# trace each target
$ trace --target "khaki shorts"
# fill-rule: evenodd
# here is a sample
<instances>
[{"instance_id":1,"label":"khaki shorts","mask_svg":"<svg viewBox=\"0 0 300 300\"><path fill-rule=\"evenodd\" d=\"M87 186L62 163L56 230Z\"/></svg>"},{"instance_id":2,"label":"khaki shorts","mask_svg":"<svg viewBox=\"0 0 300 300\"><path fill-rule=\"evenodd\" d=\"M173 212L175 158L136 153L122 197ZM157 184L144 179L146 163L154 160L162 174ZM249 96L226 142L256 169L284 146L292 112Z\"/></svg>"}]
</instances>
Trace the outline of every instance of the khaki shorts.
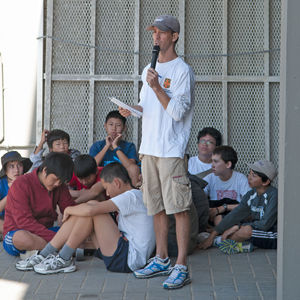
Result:
<instances>
[{"instance_id":1,"label":"khaki shorts","mask_svg":"<svg viewBox=\"0 0 300 300\"><path fill-rule=\"evenodd\" d=\"M141 161L143 182L142 187L143 195L143 199L149 215L154 215L165 209L167 215L181 212L189 209L192 202L191 189L191 185L187 175L187 159L175 158L163 158L146 155L141 155L140 157Z\"/></svg>"}]
</instances>

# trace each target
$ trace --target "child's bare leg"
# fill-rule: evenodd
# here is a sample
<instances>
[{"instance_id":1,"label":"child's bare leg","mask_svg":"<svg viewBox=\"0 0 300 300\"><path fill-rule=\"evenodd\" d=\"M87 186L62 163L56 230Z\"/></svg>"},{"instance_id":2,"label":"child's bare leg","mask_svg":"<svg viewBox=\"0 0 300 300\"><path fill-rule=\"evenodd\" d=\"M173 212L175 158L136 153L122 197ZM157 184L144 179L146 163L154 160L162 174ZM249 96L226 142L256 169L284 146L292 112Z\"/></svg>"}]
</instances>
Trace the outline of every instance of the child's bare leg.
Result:
<instances>
[{"instance_id":1,"label":"child's bare leg","mask_svg":"<svg viewBox=\"0 0 300 300\"><path fill-rule=\"evenodd\" d=\"M88 237L92 230L92 222L91 218L87 217L82 217L70 216L63 224L59 230L50 242L54 248L59 249L66 243L71 240L72 246L70 244L69 246L74 249L78 247L78 245ZM75 246L73 245L78 244Z\"/></svg>"},{"instance_id":2,"label":"child's bare leg","mask_svg":"<svg viewBox=\"0 0 300 300\"><path fill-rule=\"evenodd\" d=\"M141 185L140 178L140 168L135 164L131 164L127 167L127 171L131 180L133 186L136 187L140 185Z\"/></svg>"},{"instance_id":3,"label":"child's bare leg","mask_svg":"<svg viewBox=\"0 0 300 300\"><path fill-rule=\"evenodd\" d=\"M3 228L4 220L0 219L0 233L3 233Z\"/></svg>"},{"instance_id":4,"label":"child's bare leg","mask_svg":"<svg viewBox=\"0 0 300 300\"><path fill-rule=\"evenodd\" d=\"M39 236L32 233L28 231L22 230L18 230L13 236L13 244L17 249L22 250L42 250L47 243L46 240L45 240Z\"/></svg>"},{"instance_id":5,"label":"child's bare leg","mask_svg":"<svg viewBox=\"0 0 300 300\"><path fill-rule=\"evenodd\" d=\"M58 216L57 217L57 226L61 226L62 225L62 221L63 215L62 215L58 206L57 204L56 209L56 211Z\"/></svg>"},{"instance_id":6,"label":"child's bare leg","mask_svg":"<svg viewBox=\"0 0 300 300\"><path fill-rule=\"evenodd\" d=\"M237 225L234 226L225 231L222 235L222 240L224 240L228 238L228 237L234 233L239 230L239 226Z\"/></svg>"},{"instance_id":7,"label":"child's bare leg","mask_svg":"<svg viewBox=\"0 0 300 300\"><path fill-rule=\"evenodd\" d=\"M222 220L222 216L220 215L218 215L214 217L214 224L215 226L219 224Z\"/></svg>"},{"instance_id":8,"label":"child's bare leg","mask_svg":"<svg viewBox=\"0 0 300 300\"><path fill-rule=\"evenodd\" d=\"M104 256L112 256L117 248L118 242L121 235L121 234L116 224L112 218L109 214L101 214L93 217L93 223L95 236L96 240L95 243L97 246L101 251Z\"/></svg>"},{"instance_id":9,"label":"child's bare leg","mask_svg":"<svg viewBox=\"0 0 300 300\"><path fill-rule=\"evenodd\" d=\"M242 242L251 238L252 234L252 227L248 225L244 226L241 226L239 230L235 232L231 235L230 234L229 238L236 241L237 242Z\"/></svg>"}]
</instances>

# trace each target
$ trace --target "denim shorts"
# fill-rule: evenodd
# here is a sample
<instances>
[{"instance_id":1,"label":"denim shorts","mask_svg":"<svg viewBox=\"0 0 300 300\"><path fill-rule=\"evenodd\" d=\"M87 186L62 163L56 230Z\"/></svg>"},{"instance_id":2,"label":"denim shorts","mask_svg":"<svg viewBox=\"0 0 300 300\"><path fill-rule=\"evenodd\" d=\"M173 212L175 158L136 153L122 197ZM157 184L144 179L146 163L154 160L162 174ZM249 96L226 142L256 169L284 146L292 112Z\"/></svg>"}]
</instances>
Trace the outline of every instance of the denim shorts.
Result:
<instances>
[{"instance_id":1,"label":"denim shorts","mask_svg":"<svg viewBox=\"0 0 300 300\"><path fill-rule=\"evenodd\" d=\"M129 273L133 271L128 267L127 260L128 255L129 243L126 237L122 235L119 239L116 251L114 253L112 256L104 256L101 252L100 248L98 248L95 254L95 256L103 260L105 265L106 265L107 270L114 272Z\"/></svg>"},{"instance_id":2,"label":"denim shorts","mask_svg":"<svg viewBox=\"0 0 300 300\"><path fill-rule=\"evenodd\" d=\"M20 250L16 248L13 244L13 235L18 231L23 229L17 229L19 230L10 231L6 234L3 240L3 247L6 251L9 254L13 256L19 256L22 252L22 254L26 252L27 251ZM47 229L56 232L58 231L60 227L59 226L55 226Z\"/></svg>"}]
</instances>

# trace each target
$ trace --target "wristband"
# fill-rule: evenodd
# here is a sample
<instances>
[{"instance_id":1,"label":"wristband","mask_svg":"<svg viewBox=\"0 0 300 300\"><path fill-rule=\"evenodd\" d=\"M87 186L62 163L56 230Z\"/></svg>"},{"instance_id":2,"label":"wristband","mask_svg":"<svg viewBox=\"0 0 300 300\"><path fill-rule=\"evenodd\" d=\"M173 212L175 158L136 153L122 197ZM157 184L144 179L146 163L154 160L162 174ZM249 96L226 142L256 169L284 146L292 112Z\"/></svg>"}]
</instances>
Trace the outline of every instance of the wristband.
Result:
<instances>
[{"instance_id":1,"label":"wristband","mask_svg":"<svg viewBox=\"0 0 300 300\"><path fill-rule=\"evenodd\" d=\"M116 153L119 149L120 150L122 151L121 147L117 146L119 147L117 147L112 151Z\"/></svg>"}]
</instances>

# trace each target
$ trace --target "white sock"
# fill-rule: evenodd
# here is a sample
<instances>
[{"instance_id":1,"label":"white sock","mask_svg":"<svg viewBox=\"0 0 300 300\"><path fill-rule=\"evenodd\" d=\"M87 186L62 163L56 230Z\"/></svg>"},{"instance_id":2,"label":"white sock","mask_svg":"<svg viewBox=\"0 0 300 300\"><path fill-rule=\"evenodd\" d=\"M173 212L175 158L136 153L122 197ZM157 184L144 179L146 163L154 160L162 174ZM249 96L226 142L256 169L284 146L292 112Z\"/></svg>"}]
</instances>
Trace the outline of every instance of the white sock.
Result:
<instances>
[{"instance_id":1,"label":"white sock","mask_svg":"<svg viewBox=\"0 0 300 300\"><path fill-rule=\"evenodd\" d=\"M180 267L178 268L185 270L183 271L187 271L187 266L179 264L177 264L173 267L177 267L175 266Z\"/></svg>"}]
</instances>

